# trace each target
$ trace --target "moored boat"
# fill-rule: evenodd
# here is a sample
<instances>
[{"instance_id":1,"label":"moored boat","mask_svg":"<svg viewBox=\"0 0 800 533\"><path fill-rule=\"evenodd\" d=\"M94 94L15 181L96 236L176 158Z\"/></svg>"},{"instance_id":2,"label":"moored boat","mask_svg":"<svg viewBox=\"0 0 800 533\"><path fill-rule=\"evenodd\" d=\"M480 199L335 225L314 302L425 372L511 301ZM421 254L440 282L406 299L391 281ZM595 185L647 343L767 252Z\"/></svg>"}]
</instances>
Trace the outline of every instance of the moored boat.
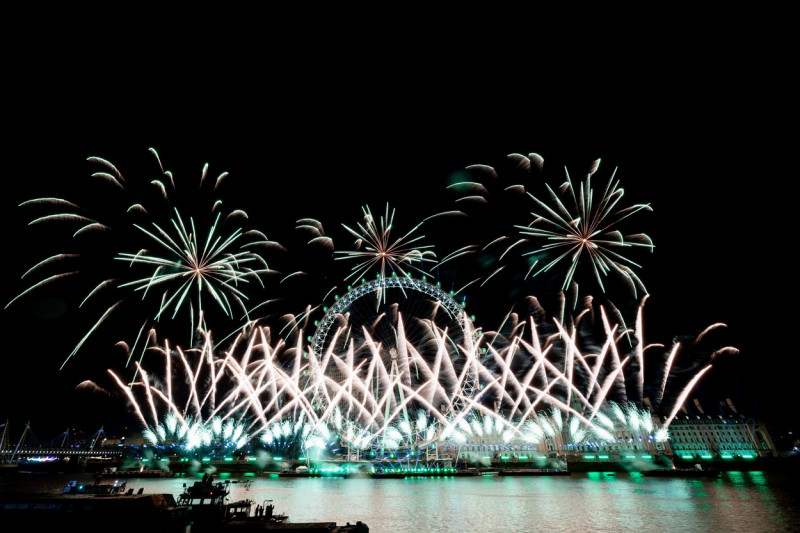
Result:
<instances>
[{"instance_id":1,"label":"moored boat","mask_svg":"<svg viewBox=\"0 0 800 533\"><path fill-rule=\"evenodd\" d=\"M202 480L196 481L188 487L184 483L184 490L179 496L178 503L184 505L203 505L207 500L209 504L216 504L221 505L230 492L229 482L214 482L212 474L204 474Z\"/></svg>"},{"instance_id":2,"label":"moored boat","mask_svg":"<svg viewBox=\"0 0 800 533\"><path fill-rule=\"evenodd\" d=\"M535 468L531 469L504 469L499 471L498 475L503 476L567 476L571 475L570 471L565 469Z\"/></svg>"},{"instance_id":3,"label":"moored boat","mask_svg":"<svg viewBox=\"0 0 800 533\"><path fill-rule=\"evenodd\" d=\"M48 531L77 529L84 533L143 533L207 533L269 531L291 531L295 533L369 533L369 526L359 521L354 524L338 525L334 522L295 523L290 521L288 515L276 513L270 499L260 504L248 499L226 503L227 485L207 479L185 490L182 499L191 503L181 504L170 494L145 494L140 490L134 495L132 491L88 492L76 485L58 493L38 493L10 492L0 493L0 523L5 531ZM209 483L212 488L213 495L202 494Z\"/></svg>"},{"instance_id":4,"label":"moored boat","mask_svg":"<svg viewBox=\"0 0 800 533\"><path fill-rule=\"evenodd\" d=\"M174 477L174 474L166 470L129 469L119 469L111 467L113 468L106 468L98 474L100 477L107 478L151 478Z\"/></svg>"},{"instance_id":5,"label":"moored boat","mask_svg":"<svg viewBox=\"0 0 800 533\"><path fill-rule=\"evenodd\" d=\"M125 493L127 482L118 480L108 483L102 483L99 478L96 478L94 483L86 483L73 480L69 481L63 490L63 494L95 494L112 495Z\"/></svg>"},{"instance_id":6,"label":"moored boat","mask_svg":"<svg viewBox=\"0 0 800 533\"><path fill-rule=\"evenodd\" d=\"M117 533L174 533L190 531L187 526L190 522L187 506L178 506L170 494L87 493L83 492L38 493L10 492L0 494L0 523L5 531L42 531L77 530L88 533L113 531Z\"/></svg>"},{"instance_id":7,"label":"moored boat","mask_svg":"<svg viewBox=\"0 0 800 533\"><path fill-rule=\"evenodd\" d=\"M641 472L644 476L653 477L718 477L720 474L719 470L694 468L676 468L668 469L658 469L646 470Z\"/></svg>"}]
</instances>

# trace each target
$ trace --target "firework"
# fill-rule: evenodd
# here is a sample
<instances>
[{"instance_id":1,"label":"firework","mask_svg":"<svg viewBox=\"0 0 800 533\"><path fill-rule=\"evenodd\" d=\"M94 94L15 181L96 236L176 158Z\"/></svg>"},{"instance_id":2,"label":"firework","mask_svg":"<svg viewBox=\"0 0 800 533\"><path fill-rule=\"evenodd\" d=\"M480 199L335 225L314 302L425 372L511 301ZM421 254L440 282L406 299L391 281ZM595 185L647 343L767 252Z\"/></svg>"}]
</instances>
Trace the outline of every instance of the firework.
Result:
<instances>
[{"instance_id":1,"label":"firework","mask_svg":"<svg viewBox=\"0 0 800 533\"><path fill-rule=\"evenodd\" d=\"M414 235L423 223L418 224L402 236L395 239L392 234L395 212L387 203L384 215L377 221L368 206L362 208L363 222L357 224L356 229L343 224L344 229L355 238L353 250L335 252L337 259L358 261L345 278L346 281L355 280L365 277L369 271L375 270L378 279L385 280L389 275L410 276L412 272L425 276L432 277L423 264L427 261L435 267L436 255L432 250L433 246L420 244L425 235ZM379 298L383 291L378 291Z\"/></svg>"},{"instance_id":2,"label":"firework","mask_svg":"<svg viewBox=\"0 0 800 533\"><path fill-rule=\"evenodd\" d=\"M516 453L544 457L550 445L564 452L595 450L625 442L655 452L668 435L668 426L687 397L710 368L710 362L690 375L671 377L681 393L672 404L663 398L666 376L650 387L655 397L650 401L645 379L644 354L664 347L658 343L630 349L623 333L601 306L594 314L585 309L568 325L555 321L555 334L545 333L532 317L510 338L488 332L460 346L464 361L453 361L444 331L438 331L438 345L416 345L404 336L403 322L398 322L399 349L385 351L367 336L368 351L358 357L353 347L343 353L329 349L319 356L302 346L292 347L295 360L287 367L281 363L286 346L263 328L247 337L241 336L230 351L215 358L210 340L191 358L178 349L162 348L165 364L162 378L156 380L146 371L132 387L113 375L128 396L148 436L162 444L185 438L187 448L196 449L199 436L220 435L238 428L239 444L258 447L272 454L306 456L312 448L320 459L345 449L379 458L407 449L447 451L501 446ZM665 376L672 372L680 346L647 358L659 362ZM579 333L583 320L598 320L602 338L588 342ZM172 382L191 384L179 400ZM641 316L633 336L643 344ZM473 372L478 386L465 386ZM732 350L724 347L713 355Z\"/></svg>"},{"instance_id":3,"label":"firework","mask_svg":"<svg viewBox=\"0 0 800 533\"><path fill-rule=\"evenodd\" d=\"M484 272L480 279L481 286L504 275L519 277L524 280L543 277L547 272L560 278L560 292L570 294L574 302L578 301L578 282L585 268L602 292L606 293L606 279L613 274L626 284L635 298L647 293L646 288L634 269L642 267L629 257L629 252L638 249L653 251L654 247L651 239L644 233L622 234L622 223L635 214L652 210L649 204L637 204L628 207L622 206L623 190L616 179L616 169L612 172L604 189L595 192L592 182L600 165L600 159L594 161L582 182L574 182L565 167L566 180L556 190L546 183L546 200L531 191L540 183L545 160L538 154L532 153L527 155L509 154L500 172L492 166L481 164L467 166L467 175L447 188L457 194L456 203L462 214L475 221L474 235L484 240L485 244L477 247L476 257ZM487 228L507 224L516 231L493 234ZM549 284L541 284L537 291L542 298ZM518 256L523 264L515 264L510 260ZM486 219L496 221L491 225L485 224ZM561 275L555 272L562 266Z\"/></svg>"},{"instance_id":4,"label":"firework","mask_svg":"<svg viewBox=\"0 0 800 533\"><path fill-rule=\"evenodd\" d=\"M247 214L239 209L224 213L217 198L205 212L186 216L187 207L176 205L176 182L157 157L157 177L149 181L152 196L132 204L134 188L109 161L89 158L102 169L93 174L129 207L114 210L111 198L97 215L61 198L39 198L23 205L54 209L32 220L35 225L52 222L71 227L77 251L57 254L36 264L25 276L81 259L80 267L42 276L8 305L44 286L72 277L91 281L82 303L94 302L109 293L108 304L69 357L122 306L135 302L144 317L132 350L122 341L131 359L137 350L161 354L161 367L136 359L131 380L114 370L107 371L129 401L148 441L157 446L178 445L189 451L214 448L228 450L257 445L273 454L335 453L344 448L381 457L384 453L445 448L484 450L501 445L525 454L546 454L548 449L577 450L607 446L622 433L657 445L681 405L707 372L715 355L735 351L727 346L683 373L672 373L684 346L677 344L663 354L664 345L644 343L642 308L647 292L624 251L635 248L654 249L649 237L639 234L623 236L617 225L649 205L619 208L623 193L613 175L599 197L590 183L600 165L597 160L581 183L573 185L569 172L558 193L548 186L549 204L520 185L505 186L499 196L479 181L458 183L462 204L495 204L509 216L490 220L503 223L529 209L509 209L505 201L513 196L535 206L531 224L514 223L520 238L492 235L486 247L463 246L440 261L418 232L428 220L450 220L442 216L428 217L397 239L389 203L379 219L363 206L363 223L342 227L355 242L352 250L337 250L317 219L303 218L296 225L335 259L356 263L344 278L351 286L331 307L309 305L303 313L280 316L287 325L274 331L296 333L293 344L254 319L253 312L271 300L250 305L253 288L264 289L271 271L262 250L284 250L260 232L243 229ZM455 293L427 281L432 270L468 254L474 257L499 245L505 246L489 265L479 287L517 270L506 262L513 254L525 260L524 278L536 277L567 264L559 293L577 288L578 271L586 266L604 293L606 275L617 274L637 292L644 292L633 328L629 328L616 308L595 307L588 296L583 309L564 305L550 318L534 296L525 298L528 309L506 314L497 330L476 328ZM155 338L169 332L180 314L188 315L186 348ZM511 154L508 159L529 176L544 163L539 156ZM221 320L234 325L225 345L210 336ZM313 312L321 307L325 313L311 338L303 339ZM466 169L474 176L499 177L491 166L475 165ZM645 360L664 363L654 383L645 372ZM207 166L201 174L200 189L213 183L213 193L227 173L209 181ZM546 242L529 252L523 248L538 239ZM664 394L668 385L680 394ZM303 272L282 278L290 282ZM516 283L508 293L523 289Z\"/></svg>"},{"instance_id":5,"label":"firework","mask_svg":"<svg viewBox=\"0 0 800 533\"><path fill-rule=\"evenodd\" d=\"M193 340L198 329L205 329L205 321L212 309L221 311L234 329L250 319L245 287L252 284L263 289L266 275L272 273L262 252L281 249L280 244L271 241L260 231L244 229L241 224L247 221L247 214L238 208L224 213L215 193L228 174L224 173L210 180L208 165L203 166L197 190L187 187L181 197L172 173L164 169L156 152L151 149L157 165L154 178L128 181L119 169L106 159L89 157L90 164L99 167L91 176L100 183L90 198L94 205L86 207L62 198L42 197L24 202L21 207L47 210L32 220L31 225L56 224L47 237L58 236L57 230L72 232L67 244L73 250L55 254L36 264L23 275L24 279L38 275L42 276L9 302L6 307L37 290L57 282L66 283L70 291L85 287L78 306L90 313L97 305L96 318L63 363L75 355L93 334L122 309L129 309L128 320L139 315L140 328L133 344L133 353L156 323L171 323L179 313L186 315L185 330ZM185 200L190 210L207 200L209 208L186 218L175 204L181 199Z\"/></svg>"},{"instance_id":6,"label":"firework","mask_svg":"<svg viewBox=\"0 0 800 533\"><path fill-rule=\"evenodd\" d=\"M594 162L585 178L576 189L569 174L566 170L566 180L559 188L562 199L547 185L552 207L530 194L530 198L535 202L534 220L528 226L517 226L521 235L545 240L546 244L524 254L535 256L541 254L547 258L540 267L537 259L531 272L533 276L549 270L562 261L569 262L561 290L566 290L572 285L577 268L584 263L588 264L601 290L605 292L603 277L613 272L625 279L636 296L638 290L646 292L645 286L631 268L641 266L622 254L629 248L644 248L652 252L654 245L648 236L642 233L625 235L617 228L622 221L638 212L652 210L648 204L637 204L627 207L617 207L625 192L615 180L616 168L601 195L597 198L590 180L601 164L599 159Z\"/></svg>"}]
</instances>

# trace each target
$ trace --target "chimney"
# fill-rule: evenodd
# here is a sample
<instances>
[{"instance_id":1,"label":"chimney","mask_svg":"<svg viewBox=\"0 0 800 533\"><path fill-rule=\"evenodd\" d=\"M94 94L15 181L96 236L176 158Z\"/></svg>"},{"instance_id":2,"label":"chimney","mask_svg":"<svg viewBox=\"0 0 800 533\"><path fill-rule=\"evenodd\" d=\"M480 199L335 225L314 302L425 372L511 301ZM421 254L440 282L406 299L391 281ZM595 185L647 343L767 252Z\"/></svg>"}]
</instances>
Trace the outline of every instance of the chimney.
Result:
<instances>
[{"instance_id":1,"label":"chimney","mask_svg":"<svg viewBox=\"0 0 800 533\"><path fill-rule=\"evenodd\" d=\"M694 401L695 406L701 415L705 415L705 414L701 405L700 404L700 403L696 398L692 401Z\"/></svg>"},{"instance_id":2,"label":"chimney","mask_svg":"<svg viewBox=\"0 0 800 533\"><path fill-rule=\"evenodd\" d=\"M734 414L738 414L738 412L735 407L730 398L726 398L726 402L728 406Z\"/></svg>"}]
</instances>

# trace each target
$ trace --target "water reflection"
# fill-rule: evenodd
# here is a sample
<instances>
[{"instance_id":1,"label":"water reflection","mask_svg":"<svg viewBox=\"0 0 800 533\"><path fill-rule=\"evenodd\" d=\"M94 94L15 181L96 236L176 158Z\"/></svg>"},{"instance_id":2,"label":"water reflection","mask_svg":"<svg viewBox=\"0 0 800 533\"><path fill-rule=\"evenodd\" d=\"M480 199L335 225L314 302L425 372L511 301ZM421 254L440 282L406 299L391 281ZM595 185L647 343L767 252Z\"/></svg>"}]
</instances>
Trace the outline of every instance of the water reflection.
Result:
<instances>
[{"instance_id":1,"label":"water reflection","mask_svg":"<svg viewBox=\"0 0 800 533\"><path fill-rule=\"evenodd\" d=\"M438 477L398 479L289 478L261 477L242 479L231 478L231 499L249 498L257 502L273 499L276 512L288 514L292 522L333 521L341 524L361 520L369 526L371 533L537 531L574 531L661 533L668 531L697 532L720 531L758 533L763 532L800 531L800 509L794 476L765 472L727 472L715 479L656 478L624 473L594 473L552 477ZM128 486L155 492L180 493L184 483L191 484L192 478L130 479Z\"/></svg>"}]
</instances>

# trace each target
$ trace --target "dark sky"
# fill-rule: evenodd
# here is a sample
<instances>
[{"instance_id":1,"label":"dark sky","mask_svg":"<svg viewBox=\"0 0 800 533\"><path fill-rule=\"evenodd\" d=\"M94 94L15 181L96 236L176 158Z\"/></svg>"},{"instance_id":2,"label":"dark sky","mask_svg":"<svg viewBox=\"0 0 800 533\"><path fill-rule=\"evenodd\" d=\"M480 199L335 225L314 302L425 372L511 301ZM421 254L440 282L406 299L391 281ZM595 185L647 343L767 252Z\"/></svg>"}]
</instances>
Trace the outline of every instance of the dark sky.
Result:
<instances>
[{"instance_id":1,"label":"dark sky","mask_svg":"<svg viewBox=\"0 0 800 533\"><path fill-rule=\"evenodd\" d=\"M358 221L363 204L381 213L386 202L398 205L397 222L435 210L451 175L472 164L502 165L507 154L536 152L544 158L551 185L562 182L564 165L577 180L594 159L602 159L598 176L605 178L615 167L628 204L649 203L654 211L635 216L656 247L638 272L651 295L644 309L649 342L670 343L674 336L691 335L718 321L728 325L722 345L736 346L740 355L717 361L706 387L733 400L744 414L776 423L798 420L787 402L793 389L794 327L792 305L796 298L789 218L793 207L794 147L786 133L791 109L768 65L756 89L740 85L741 66L731 57L709 68L689 54L674 59L663 53L672 70L655 63L633 73L564 81L500 69L488 72L459 65L449 69L413 61L389 64L355 60L338 65L329 57L318 69L282 61L248 74L165 66L80 63L57 54L35 68L23 60L13 61L6 86L10 93L3 119L6 193L2 195L2 214L6 235L3 302L8 302L28 285L19 277L42 256L40 240L54 237L31 232L20 201L53 193L96 203L87 157L100 156L122 167L130 180L152 165L151 146L179 180L197 180L205 162L213 175L229 171L228 202L239 204L269 237L290 235L298 218L311 215L333 228ZM81 380L101 377L108 364L98 353L81 353L61 371L58 367L92 321L63 290L64 308L48 317L35 312L39 296L32 295L3 310L4 365L0 377L0 417L18 425L28 421L43 440L73 424L90 432L104 426L117 429L115 402L74 388Z\"/></svg>"}]
</instances>

